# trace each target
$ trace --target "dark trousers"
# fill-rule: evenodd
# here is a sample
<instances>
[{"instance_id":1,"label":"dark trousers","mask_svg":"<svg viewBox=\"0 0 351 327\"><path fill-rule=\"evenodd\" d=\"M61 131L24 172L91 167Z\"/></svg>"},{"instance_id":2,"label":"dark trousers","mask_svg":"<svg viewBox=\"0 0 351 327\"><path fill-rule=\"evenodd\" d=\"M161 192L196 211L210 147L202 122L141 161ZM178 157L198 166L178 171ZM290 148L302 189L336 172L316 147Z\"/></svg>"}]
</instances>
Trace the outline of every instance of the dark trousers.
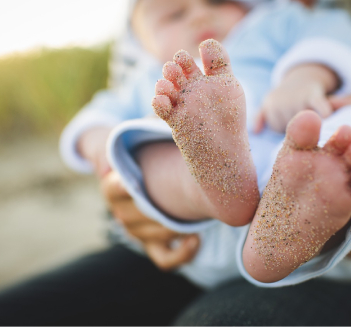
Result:
<instances>
[{"instance_id":1,"label":"dark trousers","mask_svg":"<svg viewBox=\"0 0 351 327\"><path fill-rule=\"evenodd\" d=\"M167 325L173 322L178 325L351 325L351 285L318 281L312 281L297 286L278 289L265 289L255 287L243 280L234 281L209 292L204 292L180 276L159 271L149 260L119 245L97 253L86 256L59 269L49 272L10 288L0 293L0 325Z\"/></svg>"}]
</instances>

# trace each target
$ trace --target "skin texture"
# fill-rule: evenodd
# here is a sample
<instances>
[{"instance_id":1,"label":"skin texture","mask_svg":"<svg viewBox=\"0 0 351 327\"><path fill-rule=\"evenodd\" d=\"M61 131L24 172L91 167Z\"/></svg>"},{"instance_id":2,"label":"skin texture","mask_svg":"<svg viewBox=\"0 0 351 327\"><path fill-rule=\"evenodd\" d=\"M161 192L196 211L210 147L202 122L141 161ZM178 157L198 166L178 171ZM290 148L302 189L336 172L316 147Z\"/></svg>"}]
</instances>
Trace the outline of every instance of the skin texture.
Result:
<instances>
[{"instance_id":1,"label":"skin texture","mask_svg":"<svg viewBox=\"0 0 351 327\"><path fill-rule=\"evenodd\" d=\"M233 74L230 66L228 54L219 42L209 39L200 44L200 53L204 67L205 75L203 75L188 52L183 50L176 53L174 57L174 62L169 62L164 65L163 72L165 79L156 83L156 97L151 101L156 114L170 125L174 139L182 155L193 178L187 174L178 175L181 184L190 186L196 181L201 188L202 200L197 207L198 211L209 217L213 217L234 226L244 225L251 221L259 200L256 172L251 156L246 127L246 114L245 99L242 87ZM158 199L170 186L166 183L158 188L155 194L150 194L151 198ZM165 198L167 202L163 206L168 207L173 198ZM190 195L191 202L195 203L192 193Z\"/></svg>"},{"instance_id":2,"label":"skin texture","mask_svg":"<svg viewBox=\"0 0 351 327\"><path fill-rule=\"evenodd\" d=\"M252 277L262 282L272 282L282 279L303 264L318 254L329 239L349 222L351 215L351 127L343 126L338 129L323 148L317 147L321 125L321 120L317 114L311 111L305 111L298 114L289 124L285 143L279 154L273 170L272 176L265 190L253 221L244 247L243 256L245 268Z\"/></svg>"},{"instance_id":3,"label":"skin texture","mask_svg":"<svg viewBox=\"0 0 351 327\"><path fill-rule=\"evenodd\" d=\"M175 144L170 142L162 142L158 143L153 143L145 146L138 152L138 159L144 178L144 182L148 193L151 199L158 208L170 216L178 219L187 220L193 220L204 219L209 216L209 206L200 186L192 177L179 150Z\"/></svg>"}]
</instances>

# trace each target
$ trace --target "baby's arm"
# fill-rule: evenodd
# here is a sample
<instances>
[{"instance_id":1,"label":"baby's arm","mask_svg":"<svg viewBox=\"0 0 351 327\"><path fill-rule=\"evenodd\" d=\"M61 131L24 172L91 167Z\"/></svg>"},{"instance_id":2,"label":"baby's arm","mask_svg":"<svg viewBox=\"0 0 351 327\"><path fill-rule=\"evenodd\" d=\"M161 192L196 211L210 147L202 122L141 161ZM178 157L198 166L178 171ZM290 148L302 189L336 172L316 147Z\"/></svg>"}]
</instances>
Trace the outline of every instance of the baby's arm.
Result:
<instances>
[{"instance_id":1,"label":"baby's arm","mask_svg":"<svg viewBox=\"0 0 351 327\"><path fill-rule=\"evenodd\" d=\"M285 132L286 126L293 116L300 111L307 109L311 109L319 113L321 117L326 118L333 112L333 108L327 96L337 90L340 83L338 76L332 70L325 66L317 64L305 64L294 67L286 74L278 87L268 94L263 103L262 108L258 115L255 128L256 132L260 132L266 123L272 129L278 132Z\"/></svg>"},{"instance_id":2,"label":"baby's arm","mask_svg":"<svg viewBox=\"0 0 351 327\"><path fill-rule=\"evenodd\" d=\"M162 142L158 143L154 143L143 146L138 152L137 159L143 173L145 186L149 196L156 206L167 214L175 218L190 220L198 220L216 216L215 212L205 195L200 186L191 175L179 150L173 142Z\"/></svg>"},{"instance_id":3,"label":"baby's arm","mask_svg":"<svg viewBox=\"0 0 351 327\"><path fill-rule=\"evenodd\" d=\"M189 172L177 146L171 142L160 142L143 146L137 153L137 157L142 170L147 191L152 200L158 207L169 215L181 219L193 219L191 220L203 219L211 216L212 210L201 189ZM106 155L106 144L111 128L105 127L95 127L82 134L77 143L77 151L82 157L91 163L98 177L103 178L111 169L108 163Z\"/></svg>"}]
</instances>

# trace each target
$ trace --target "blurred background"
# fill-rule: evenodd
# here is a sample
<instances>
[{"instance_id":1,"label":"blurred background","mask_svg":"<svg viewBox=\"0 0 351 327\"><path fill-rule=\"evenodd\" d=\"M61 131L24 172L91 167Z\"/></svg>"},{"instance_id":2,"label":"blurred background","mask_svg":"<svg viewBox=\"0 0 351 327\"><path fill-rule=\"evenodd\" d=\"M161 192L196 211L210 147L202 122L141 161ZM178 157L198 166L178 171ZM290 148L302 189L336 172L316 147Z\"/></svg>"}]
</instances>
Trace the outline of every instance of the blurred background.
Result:
<instances>
[{"instance_id":1,"label":"blurred background","mask_svg":"<svg viewBox=\"0 0 351 327\"><path fill-rule=\"evenodd\" d=\"M80 176L67 170L63 165L58 153L58 138L64 126L81 107L88 102L96 91L106 87L108 76L108 62L111 46L121 35L126 17L127 0L0 0L0 278L0 289L37 273L54 267L83 254L106 246L104 221L101 217L105 210L95 177ZM351 0L322 0L325 5L351 8Z\"/></svg>"},{"instance_id":2,"label":"blurred background","mask_svg":"<svg viewBox=\"0 0 351 327\"><path fill-rule=\"evenodd\" d=\"M31 276L88 252L106 246L104 220L100 218L104 213L104 203L99 193L98 184L93 177L79 176L64 167L58 153L58 138L64 126L81 107L88 102L96 91L106 87L108 75L108 61L111 45L121 34L126 14L127 0L0 0L0 277L0 289L21 279Z\"/></svg>"}]
</instances>

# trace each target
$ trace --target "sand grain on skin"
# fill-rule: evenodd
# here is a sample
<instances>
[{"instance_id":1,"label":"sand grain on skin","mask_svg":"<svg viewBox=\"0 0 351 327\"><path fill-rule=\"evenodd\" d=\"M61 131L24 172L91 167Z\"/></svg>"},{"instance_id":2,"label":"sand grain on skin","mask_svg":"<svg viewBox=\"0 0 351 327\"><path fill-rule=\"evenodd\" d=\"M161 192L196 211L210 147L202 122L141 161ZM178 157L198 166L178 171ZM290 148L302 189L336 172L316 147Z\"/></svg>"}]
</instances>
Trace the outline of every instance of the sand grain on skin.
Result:
<instances>
[{"instance_id":1,"label":"sand grain on skin","mask_svg":"<svg viewBox=\"0 0 351 327\"><path fill-rule=\"evenodd\" d=\"M254 223L254 227L251 231L251 236L253 236L255 252L262 258L266 269L279 271L279 267L286 267L288 262L292 271L318 254L325 243L336 230L329 218L328 211L329 204L326 198L321 204L319 191L321 187L321 181L313 179L313 163L315 155L328 155L319 148L312 149L307 151L312 155L310 159L302 162L304 169L298 170L292 170L289 164L284 164L282 160L298 150L293 149L286 143L279 155L270 180L264 192L256 214L258 220ZM290 186L284 181L288 179L303 180L306 187L302 189L297 189ZM324 217L319 217L322 211ZM304 201L300 201L301 197Z\"/></svg>"},{"instance_id":2,"label":"sand grain on skin","mask_svg":"<svg viewBox=\"0 0 351 327\"><path fill-rule=\"evenodd\" d=\"M237 86L236 81L232 75L227 74L226 76L205 76L189 83L180 93L177 110L177 114L172 117L169 123L172 129L174 140L181 151L191 173L197 181L206 188L214 187L223 194L218 200L225 205L229 202L228 197L248 201L257 200L257 195L244 190L243 183L252 183L254 191L256 181L252 176L251 171L245 167L245 163L251 160L248 141L242 136L240 123L241 99L232 99L229 93ZM193 114L189 108L198 108L197 113ZM214 84L218 89L213 93L211 88Z\"/></svg>"}]
</instances>

